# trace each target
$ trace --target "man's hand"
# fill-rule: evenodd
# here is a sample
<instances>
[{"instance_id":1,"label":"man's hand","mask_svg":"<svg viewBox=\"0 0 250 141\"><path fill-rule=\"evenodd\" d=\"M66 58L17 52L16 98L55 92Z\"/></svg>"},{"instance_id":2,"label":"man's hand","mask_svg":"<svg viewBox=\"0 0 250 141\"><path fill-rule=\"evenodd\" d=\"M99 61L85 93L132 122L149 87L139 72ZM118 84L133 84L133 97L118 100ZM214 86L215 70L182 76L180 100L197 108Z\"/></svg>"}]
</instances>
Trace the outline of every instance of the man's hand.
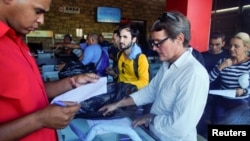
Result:
<instances>
[{"instance_id":1,"label":"man's hand","mask_svg":"<svg viewBox=\"0 0 250 141\"><path fill-rule=\"evenodd\" d=\"M146 127L149 126L150 123L152 123L155 116L154 114L149 114L145 115L134 120L132 124L133 127L136 127L140 125L145 125Z\"/></svg>"},{"instance_id":2,"label":"man's hand","mask_svg":"<svg viewBox=\"0 0 250 141\"><path fill-rule=\"evenodd\" d=\"M42 127L45 127L59 129L65 128L74 117L77 111L79 111L81 105L73 102L64 102L66 106L64 107L63 107L56 105L52 104L47 107L44 109L38 112L37 117L36 115L37 122L40 122Z\"/></svg>"},{"instance_id":3,"label":"man's hand","mask_svg":"<svg viewBox=\"0 0 250 141\"><path fill-rule=\"evenodd\" d=\"M85 84L89 83L96 82L99 80L100 76L96 75L98 74L92 73L87 73L83 74L72 76L72 80L75 86L78 87Z\"/></svg>"},{"instance_id":4,"label":"man's hand","mask_svg":"<svg viewBox=\"0 0 250 141\"><path fill-rule=\"evenodd\" d=\"M236 97L237 97L241 96L245 94L244 91L245 90L241 88L237 88L236 91Z\"/></svg>"},{"instance_id":5,"label":"man's hand","mask_svg":"<svg viewBox=\"0 0 250 141\"><path fill-rule=\"evenodd\" d=\"M113 112L114 111L118 108L118 104L116 103L112 103L114 104L109 104L104 106L97 111L102 112L103 112L103 114L104 116L111 115Z\"/></svg>"},{"instance_id":6,"label":"man's hand","mask_svg":"<svg viewBox=\"0 0 250 141\"><path fill-rule=\"evenodd\" d=\"M111 67L107 67L105 70L106 74L113 76L116 75L116 74L113 68Z\"/></svg>"},{"instance_id":7,"label":"man's hand","mask_svg":"<svg viewBox=\"0 0 250 141\"><path fill-rule=\"evenodd\" d=\"M220 71L227 67L229 67L233 65L233 63L232 59L228 58L230 59L227 59L221 63L218 67L218 68Z\"/></svg>"}]
</instances>

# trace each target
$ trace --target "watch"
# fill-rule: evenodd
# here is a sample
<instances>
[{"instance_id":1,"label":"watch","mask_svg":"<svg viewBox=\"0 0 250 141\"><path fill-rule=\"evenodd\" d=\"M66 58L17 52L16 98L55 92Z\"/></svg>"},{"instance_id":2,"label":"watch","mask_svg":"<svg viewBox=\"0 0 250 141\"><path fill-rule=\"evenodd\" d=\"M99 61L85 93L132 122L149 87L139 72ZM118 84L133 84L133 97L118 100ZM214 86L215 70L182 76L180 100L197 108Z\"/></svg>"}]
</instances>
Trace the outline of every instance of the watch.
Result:
<instances>
[{"instance_id":1,"label":"watch","mask_svg":"<svg viewBox=\"0 0 250 141\"><path fill-rule=\"evenodd\" d=\"M153 125L154 121L155 115L151 115L148 120L148 123Z\"/></svg>"},{"instance_id":2,"label":"watch","mask_svg":"<svg viewBox=\"0 0 250 141\"><path fill-rule=\"evenodd\" d=\"M244 95L248 94L248 89L243 89L243 93Z\"/></svg>"}]
</instances>

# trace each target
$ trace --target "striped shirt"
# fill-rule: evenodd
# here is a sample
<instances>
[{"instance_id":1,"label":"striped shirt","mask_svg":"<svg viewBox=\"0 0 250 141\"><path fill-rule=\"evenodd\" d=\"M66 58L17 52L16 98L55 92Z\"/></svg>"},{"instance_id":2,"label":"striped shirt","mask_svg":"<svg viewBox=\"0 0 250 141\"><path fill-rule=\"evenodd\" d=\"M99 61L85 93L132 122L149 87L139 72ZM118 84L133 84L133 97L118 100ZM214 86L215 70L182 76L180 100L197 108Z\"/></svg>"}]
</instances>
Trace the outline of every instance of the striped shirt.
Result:
<instances>
[{"instance_id":1,"label":"striped shirt","mask_svg":"<svg viewBox=\"0 0 250 141\"><path fill-rule=\"evenodd\" d=\"M238 81L238 78L242 75L246 73L250 74L250 60L247 61L239 64L233 65L229 67L225 68L219 72L218 67L226 58L222 58L224 59L220 59L216 65L209 74L210 79L210 83L214 81L218 78L220 82L220 89L231 89L240 88L240 85ZM250 82L250 79L249 80Z\"/></svg>"}]
</instances>

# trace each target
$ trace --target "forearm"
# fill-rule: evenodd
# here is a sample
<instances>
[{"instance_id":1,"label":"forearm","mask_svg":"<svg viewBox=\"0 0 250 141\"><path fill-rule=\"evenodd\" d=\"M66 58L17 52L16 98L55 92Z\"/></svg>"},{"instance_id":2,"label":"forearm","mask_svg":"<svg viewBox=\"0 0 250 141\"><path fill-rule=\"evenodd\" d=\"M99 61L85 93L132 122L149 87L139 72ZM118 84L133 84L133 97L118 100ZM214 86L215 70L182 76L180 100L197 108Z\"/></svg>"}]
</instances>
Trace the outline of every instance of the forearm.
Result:
<instances>
[{"instance_id":1,"label":"forearm","mask_svg":"<svg viewBox=\"0 0 250 141\"><path fill-rule=\"evenodd\" d=\"M79 44L69 43L60 43L56 44L56 50L57 50L62 47L67 47L68 48L75 49L80 48L80 45Z\"/></svg>"},{"instance_id":2,"label":"forearm","mask_svg":"<svg viewBox=\"0 0 250 141\"><path fill-rule=\"evenodd\" d=\"M210 83L216 80L217 78L220 74L220 70L216 67L211 71L209 73L209 77Z\"/></svg>"},{"instance_id":3,"label":"forearm","mask_svg":"<svg viewBox=\"0 0 250 141\"><path fill-rule=\"evenodd\" d=\"M59 95L65 92L73 89L77 87L79 87L88 83L98 82L99 76L93 73L84 73L86 74L82 74L76 75L62 79L57 81L47 82L45 84L45 88L49 99L51 99L58 95Z\"/></svg>"},{"instance_id":4,"label":"forearm","mask_svg":"<svg viewBox=\"0 0 250 141\"><path fill-rule=\"evenodd\" d=\"M70 44L64 44L65 47L75 49L80 48L80 46L81 45L72 43Z\"/></svg>"},{"instance_id":5,"label":"forearm","mask_svg":"<svg viewBox=\"0 0 250 141\"><path fill-rule=\"evenodd\" d=\"M134 105L136 104L134 103L133 99L129 96L123 99L118 102L117 102L116 106L117 104L117 108L129 106Z\"/></svg>"},{"instance_id":6,"label":"forearm","mask_svg":"<svg viewBox=\"0 0 250 141\"><path fill-rule=\"evenodd\" d=\"M45 88L49 99L51 99L55 97L56 96L60 95L60 94L73 89L75 87L73 86L72 86L74 82L71 82L70 78L65 78L57 81L49 82L45 82Z\"/></svg>"},{"instance_id":7,"label":"forearm","mask_svg":"<svg viewBox=\"0 0 250 141\"><path fill-rule=\"evenodd\" d=\"M31 114L13 121L6 123L0 125L0 139L5 141L12 140L18 140L23 137L41 128L42 128L42 124L38 121L42 121L38 119L40 117L36 115L38 114L36 113L32 113L34 114Z\"/></svg>"}]
</instances>

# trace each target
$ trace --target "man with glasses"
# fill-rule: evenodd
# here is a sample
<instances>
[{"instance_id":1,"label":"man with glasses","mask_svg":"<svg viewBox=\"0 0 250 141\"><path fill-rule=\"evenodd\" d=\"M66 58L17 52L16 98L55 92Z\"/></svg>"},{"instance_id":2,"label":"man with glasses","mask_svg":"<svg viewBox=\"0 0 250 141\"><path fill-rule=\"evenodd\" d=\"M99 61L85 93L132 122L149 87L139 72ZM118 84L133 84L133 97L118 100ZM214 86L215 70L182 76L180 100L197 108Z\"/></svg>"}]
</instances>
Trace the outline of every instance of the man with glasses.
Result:
<instances>
[{"instance_id":1,"label":"man with glasses","mask_svg":"<svg viewBox=\"0 0 250 141\"><path fill-rule=\"evenodd\" d=\"M151 28L150 35L151 35L150 42L153 49L159 54L159 58L163 63L156 75L151 81L149 85L134 93L125 99L115 103L103 107L98 111L102 111L104 115L108 115L118 108L131 105L142 105L152 103L150 113L138 118L133 121L133 126L144 125L149 126L150 131L161 140L166 141L197 141L197 135L196 126L203 112L205 106L208 93L209 83L209 78L205 69L194 57L188 47L190 39L190 24L187 18L182 14L178 12L166 12L161 15L154 23Z\"/></svg>"}]
</instances>

